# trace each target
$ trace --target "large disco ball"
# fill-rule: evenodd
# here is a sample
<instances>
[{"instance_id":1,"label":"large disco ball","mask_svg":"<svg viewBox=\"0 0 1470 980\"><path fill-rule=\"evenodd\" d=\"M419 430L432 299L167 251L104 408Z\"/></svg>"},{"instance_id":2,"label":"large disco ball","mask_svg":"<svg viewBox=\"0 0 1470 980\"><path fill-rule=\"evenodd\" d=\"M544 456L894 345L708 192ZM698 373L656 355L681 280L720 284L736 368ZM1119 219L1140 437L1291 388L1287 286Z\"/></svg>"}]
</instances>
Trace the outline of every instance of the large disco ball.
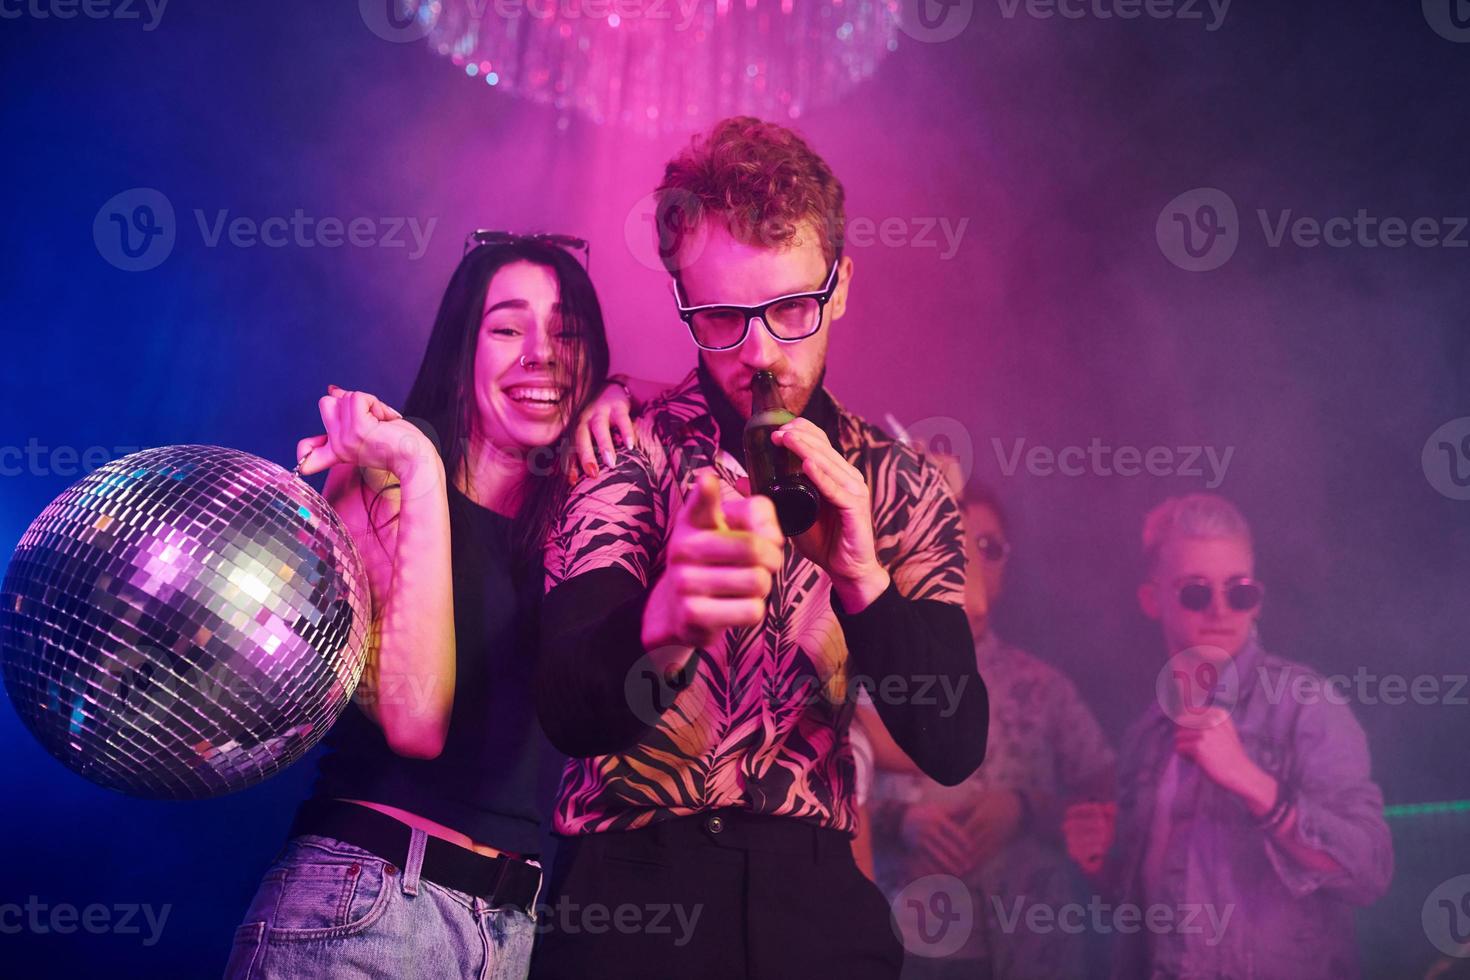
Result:
<instances>
[{"instance_id":1,"label":"large disco ball","mask_svg":"<svg viewBox=\"0 0 1470 980\"><path fill-rule=\"evenodd\" d=\"M22 720L44 747L72 770L106 787L146 798L214 797L256 784L299 758L327 731L349 700L363 669L371 602L359 553L337 515L310 486L278 465L249 454L221 447L184 445L145 450L108 463L69 488L44 510L20 540L0 591L0 643L5 687Z\"/></svg>"}]
</instances>

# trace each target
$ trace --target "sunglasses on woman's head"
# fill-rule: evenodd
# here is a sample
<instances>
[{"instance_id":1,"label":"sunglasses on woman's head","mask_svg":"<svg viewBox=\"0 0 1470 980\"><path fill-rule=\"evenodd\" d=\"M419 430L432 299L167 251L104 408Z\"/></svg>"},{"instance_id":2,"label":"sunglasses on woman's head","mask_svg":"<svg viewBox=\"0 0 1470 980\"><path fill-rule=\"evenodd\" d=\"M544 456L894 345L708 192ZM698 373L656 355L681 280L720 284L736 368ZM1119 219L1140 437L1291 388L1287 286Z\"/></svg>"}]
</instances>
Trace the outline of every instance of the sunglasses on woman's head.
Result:
<instances>
[{"instance_id":1,"label":"sunglasses on woman's head","mask_svg":"<svg viewBox=\"0 0 1470 980\"><path fill-rule=\"evenodd\" d=\"M1249 577L1239 577L1227 581L1223 588L1224 597L1228 606L1234 611L1245 612L1256 609L1264 599L1264 585ZM1204 579L1189 580L1180 586L1177 595L1180 606L1189 611L1202 612L1210 607L1214 598L1214 586Z\"/></svg>"},{"instance_id":2,"label":"sunglasses on woman's head","mask_svg":"<svg viewBox=\"0 0 1470 980\"><path fill-rule=\"evenodd\" d=\"M584 268L590 272L590 243L583 238L562 234L540 233L524 234L507 231L479 229L471 232L465 238L463 254L467 255L472 249L485 245L506 244L524 242L552 245L573 253L582 252Z\"/></svg>"},{"instance_id":3,"label":"sunglasses on woman's head","mask_svg":"<svg viewBox=\"0 0 1470 980\"><path fill-rule=\"evenodd\" d=\"M1012 550L1010 544L1001 537L988 534L981 534L976 536L974 540L979 554L986 562L997 563L1007 558Z\"/></svg>"}]
</instances>

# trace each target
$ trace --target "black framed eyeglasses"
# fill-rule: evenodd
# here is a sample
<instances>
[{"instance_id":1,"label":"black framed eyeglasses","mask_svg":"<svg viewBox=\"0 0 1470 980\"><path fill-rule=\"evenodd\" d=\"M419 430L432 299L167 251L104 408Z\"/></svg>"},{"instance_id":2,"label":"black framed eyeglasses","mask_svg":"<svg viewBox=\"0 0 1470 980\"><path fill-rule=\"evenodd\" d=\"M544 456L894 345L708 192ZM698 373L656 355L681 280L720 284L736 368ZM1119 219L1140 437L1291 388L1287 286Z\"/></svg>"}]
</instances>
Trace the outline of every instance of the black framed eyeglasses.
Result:
<instances>
[{"instance_id":1,"label":"black framed eyeglasses","mask_svg":"<svg viewBox=\"0 0 1470 980\"><path fill-rule=\"evenodd\" d=\"M467 234L462 255L467 255L475 248L486 245L509 244L524 242L553 245L573 253L582 252L584 268L590 272L590 243L585 239L571 235L548 233L518 233L500 230L477 229Z\"/></svg>"},{"instance_id":2,"label":"black framed eyeglasses","mask_svg":"<svg viewBox=\"0 0 1470 980\"><path fill-rule=\"evenodd\" d=\"M999 536L987 534L981 534L973 538L978 552L986 562L997 563L1007 559L1011 553L1011 546L1009 542Z\"/></svg>"},{"instance_id":3,"label":"black framed eyeglasses","mask_svg":"<svg viewBox=\"0 0 1470 980\"><path fill-rule=\"evenodd\" d=\"M1235 577L1226 582L1222 589L1227 604L1233 611L1244 612L1253 610L1260 606L1264 597L1264 585L1250 577ZM1214 586L1204 579L1190 579L1179 586L1177 596L1180 606L1189 611L1201 612L1209 608L1214 598Z\"/></svg>"},{"instance_id":4,"label":"black framed eyeglasses","mask_svg":"<svg viewBox=\"0 0 1470 980\"><path fill-rule=\"evenodd\" d=\"M835 291L841 258L840 254L832 265L823 288L817 291L786 294L753 306L722 304L685 306L681 286L675 279L674 290L679 315L688 327L697 346L706 351L724 351L738 348L746 341L752 319L758 319L771 336L781 343L794 343L812 336L820 330L825 307Z\"/></svg>"}]
</instances>

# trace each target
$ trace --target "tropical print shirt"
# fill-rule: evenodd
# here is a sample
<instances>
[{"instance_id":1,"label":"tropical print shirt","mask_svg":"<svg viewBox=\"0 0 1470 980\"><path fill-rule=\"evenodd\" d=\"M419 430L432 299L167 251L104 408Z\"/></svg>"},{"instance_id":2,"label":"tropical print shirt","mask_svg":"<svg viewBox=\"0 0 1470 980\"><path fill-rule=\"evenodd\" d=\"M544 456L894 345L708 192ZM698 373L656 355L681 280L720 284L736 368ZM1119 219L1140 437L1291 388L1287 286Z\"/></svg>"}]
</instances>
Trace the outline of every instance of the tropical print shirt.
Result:
<instances>
[{"instance_id":1,"label":"tropical print shirt","mask_svg":"<svg viewBox=\"0 0 1470 980\"><path fill-rule=\"evenodd\" d=\"M848 617L831 595L830 578L788 542L762 624L725 631L719 651L697 650L677 679L661 678L644 657L625 670L642 607L635 600L616 613L608 593L626 587L646 595L661 573L673 517L703 471L717 473L724 498L740 495L739 417L708 376L696 371L645 408L637 421L637 447L576 488L546 551L548 632L583 629L582 663L556 663L555 643L542 649L552 674L537 691L548 733L569 755L554 812L554 831L564 835L638 828L660 820L727 806L799 818L851 833L855 826L855 766L848 734L861 678L849 656L851 644L880 646L858 662L870 670L886 666L891 690L906 684L912 703L932 673L970 691L952 725L956 738L980 747L929 755L968 759L952 778L963 779L983 757L987 706L963 614L965 564L959 511L936 465L845 409L820 387L804 413L865 476L870 489L877 556L894 582L870 608ZM572 732L622 697L618 710L637 719L618 749ZM917 728L930 737L939 728L927 714ZM916 676L904 677L894 664L914 665ZM925 711L903 703L895 711Z\"/></svg>"}]
</instances>

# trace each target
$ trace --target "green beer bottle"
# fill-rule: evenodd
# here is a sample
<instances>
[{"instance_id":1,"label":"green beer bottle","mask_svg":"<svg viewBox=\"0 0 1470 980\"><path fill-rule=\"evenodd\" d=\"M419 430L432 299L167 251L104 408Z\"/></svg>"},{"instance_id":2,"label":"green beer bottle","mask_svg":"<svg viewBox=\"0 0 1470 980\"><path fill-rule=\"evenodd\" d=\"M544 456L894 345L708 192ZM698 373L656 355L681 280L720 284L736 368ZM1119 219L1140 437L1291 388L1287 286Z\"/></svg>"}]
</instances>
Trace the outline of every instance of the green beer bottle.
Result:
<instances>
[{"instance_id":1,"label":"green beer bottle","mask_svg":"<svg viewBox=\"0 0 1470 980\"><path fill-rule=\"evenodd\" d=\"M766 370L755 374L752 380L752 411L743 433L746 469L750 479L752 492L767 495L774 503L781 529L786 536L798 535L812 526L819 513L822 498L811 481L802 471L800 458L788 449L773 442L771 436L776 429L796 418L782 402L774 375Z\"/></svg>"}]
</instances>

